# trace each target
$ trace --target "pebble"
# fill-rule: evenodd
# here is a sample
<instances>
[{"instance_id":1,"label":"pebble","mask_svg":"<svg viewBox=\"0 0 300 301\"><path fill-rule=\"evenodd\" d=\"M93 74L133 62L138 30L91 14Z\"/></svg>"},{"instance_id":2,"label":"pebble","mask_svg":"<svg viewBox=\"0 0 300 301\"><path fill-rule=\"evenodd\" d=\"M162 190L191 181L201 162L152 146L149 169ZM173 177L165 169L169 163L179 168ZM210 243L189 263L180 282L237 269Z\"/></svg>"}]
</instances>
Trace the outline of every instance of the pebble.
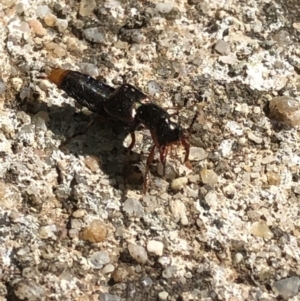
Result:
<instances>
[{"instance_id":1,"label":"pebble","mask_svg":"<svg viewBox=\"0 0 300 301\"><path fill-rule=\"evenodd\" d=\"M150 277L146 276L141 279L141 284L142 284L145 289L146 287L146 289L151 287L153 285L153 281Z\"/></svg>"},{"instance_id":2,"label":"pebble","mask_svg":"<svg viewBox=\"0 0 300 301\"><path fill-rule=\"evenodd\" d=\"M163 300L161 301L166 300L167 300L168 296L169 296L168 292L164 291L163 291L158 294L159 300Z\"/></svg>"},{"instance_id":3,"label":"pebble","mask_svg":"<svg viewBox=\"0 0 300 301\"><path fill-rule=\"evenodd\" d=\"M159 86L156 82L151 80L151 82L150 80L147 84L148 92L148 94L152 96L156 94L161 92L161 88Z\"/></svg>"},{"instance_id":4,"label":"pebble","mask_svg":"<svg viewBox=\"0 0 300 301\"><path fill-rule=\"evenodd\" d=\"M104 265L109 263L110 262L110 258L107 253L108 252L102 251L101 251L94 253L89 259L89 261L92 267L96 269L101 269Z\"/></svg>"},{"instance_id":5,"label":"pebble","mask_svg":"<svg viewBox=\"0 0 300 301\"><path fill-rule=\"evenodd\" d=\"M228 55L230 52L230 44L222 40L218 40L216 43L214 48L219 54L224 55Z\"/></svg>"},{"instance_id":6,"label":"pebble","mask_svg":"<svg viewBox=\"0 0 300 301\"><path fill-rule=\"evenodd\" d=\"M43 26L40 21L36 20L31 20L28 22L33 31L39 36L44 36L47 32L45 28Z\"/></svg>"},{"instance_id":7,"label":"pebble","mask_svg":"<svg viewBox=\"0 0 300 301\"><path fill-rule=\"evenodd\" d=\"M169 202L170 209L175 220L175 222L179 222L180 221L182 225L187 225L188 223L188 219L186 213L186 208L183 202L179 200L175 200L174 202L173 200Z\"/></svg>"},{"instance_id":8,"label":"pebble","mask_svg":"<svg viewBox=\"0 0 300 301\"><path fill-rule=\"evenodd\" d=\"M141 203L137 200L132 198L128 198L124 203L123 205L123 209L129 216L139 218L143 216L144 214L144 208Z\"/></svg>"},{"instance_id":9,"label":"pebble","mask_svg":"<svg viewBox=\"0 0 300 301\"><path fill-rule=\"evenodd\" d=\"M190 151L189 158L191 161L200 161L206 159L208 156L207 152L202 148L198 147L190 147Z\"/></svg>"},{"instance_id":10,"label":"pebble","mask_svg":"<svg viewBox=\"0 0 300 301\"><path fill-rule=\"evenodd\" d=\"M173 180L171 184L171 189L174 190L179 190L183 188L187 185L188 181L188 178L186 177L180 177L178 178Z\"/></svg>"},{"instance_id":11,"label":"pebble","mask_svg":"<svg viewBox=\"0 0 300 301\"><path fill-rule=\"evenodd\" d=\"M46 5L41 5L37 7L36 12L37 17L42 18L43 18L47 15L51 13L51 12L50 8Z\"/></svg>"},{"instance_id":12,"label":"pebble","mask_svg":"<svg viewBox=\"0 0 300 301\"><path fill-rule=\"evenodd\" d=\"M230 139L226 139L222 141L219 147L219 149L223 157L229 157L227 156L231 155L232 151L232 147L234 142L235 141Z\"/></svg>"},{"instance_id":13,"label":"pebble","mask_svg":"<svg viewBox=\"0 0 300 301\"><path fill-rule=\"evenodd\" d=\"M104 41L104 37L103 33L99 31L98 27L91 27L93 28L88 28L84 30L83 29L83 33L86 39L91 42L96 43L103 43Z\"/></svg>"},{"instance_id":14,"label":"pebble","mask_svg":"<svg viewBox=\"0 0 300 301\"><path fill-rule=\"evenodd\" d=\"M173 8L173 3L167 2L164 3L162 2L158 3L157 2L156 9L157 11L163 14L166 14L170 12Z\"/></svg>"},{"instance_id":15,"label":"pebble","mask_svg":"<svg viewBox=\"0 0 300 301\"><path fill-rule=\"evenodd\" d=\"M270 117L282 122L290 126L300 126L300 101L291 97L285 96L280 96L272 99L269 106L270 110Z\"/></svg>"},{"instance_id":16,"label":"pebble","mask_svg":"<svg viewBox=\"0 0 300 301\"><path fill-rule=\"evenodd\" d=\"M56 23L57 17L51 13L48 14L44 17L44 21L46 25L50 27L54 27L54 26Z\"/></svg>"},{"instance_id":17,"label":"pebble","mask_svg":"<svg viewBox=\"0 0 300 301\"><path fill-rule=\"evenodd\" d=\"M97 172L99 170L100 166L99 162L99 158L95 156L88 156L84 158L84 162L87 167L93 172Z\"/></svg>"},{"instance_id":18,"label":"pebble","mask_svg":"<svg viewBox=\"0 0 300 301\"><path fill-rule=\"evenodd\" d=\"M42 239L46 239L50 238L55 237L54 231L55 233L57 230L57 229L56 225L52 224L50 225L48 225L40 227L39 232L39 237Z\"/></svg>"},{"instance_id":19,"label":"pebble","mask_svg":"<svg viewBox=\"0 0 300 301\"><path fill-rule=\"evenodd\" d=\"M299 196L300 194L300 185L296 186L293 188L294 193L298 194Z\"/></svg>"},{"instance_id":20,"label":"pebble","mask_svg":"<svg viewBox=\"0 0 300 301\"><path fill-rule=\"evenodd\" d=\"M86 17L91 15L96 7L96 2L93 0L82 0L80 1L79 10L79 15L83 16L81 17Z\"/></svg>"},{"instance_id":21,"label":"pebble","mask_svg":"<svg viewBox=\"0 0 300 301\"><path fill-rule=\"evenodd\" d=\"M138 263L145 264L147 262L148 258L147 253L144 247L133 244L129 244L128 247L129 252L133 259L134 258Z\"/></svg>"},{"instance_id":22,"label":"pebble","mask_svg":"<svg viewBox=\"0 0 300 301\"><path fill-rule=\"evenodd\" d=\"M149 253L153 253L158 256L162 256L163 254L163 252L164 246L162 242L154 240L150 240L147 245L147 250Z\"/></svg>"},{"instance_id":23,"label":"pebble","mask_svg":"<svg viewBox=\"0 0 300 301\"><path fill-rule=\"evenodd\" d=\"M170 278L174 277L177 271L176 266L169 266L165 268L162 273L163 278L169 279Z\"/></svg>"},{"instance_id":24,"label":"pebble","mask_svg":"<svg viewBox=\"0 0 300 301\"><path fill-rule=\"evenodd\" d=\"M13 6L16 1L17 0L1 0L1 4L4 6L8 7L9 8Z\"/></svg>"},{"instance_id":25,"label":"pebble","mask_svg":"<svg viewBox=\"0 0 300 301\"><path fill-rule=\"evenodd\" d=\"M279 186L281 182L281 179L280 174L277 173L272 171L269 171L267 174L267 180L269 184L270 185Z\"/></svg>"},{"instance_id":26,"label":"pebble","mask_svg":"<svg viewBox=\"0 0 300 301\"><path fill-rule=\"evenodd\" d=\"M118 266L114 271L111 276L113 280L117 283L120 283L128 279L128 276L129 274L126 268L121 266Z\"/></svg>"},{"instance_id":27,"label":"pebble","mask_svg":"<svg viewBox=\"0 0 300 301\"><path fill-rule=\"evenodd\" d=\"M264 141L263 140L262 138L255 135L251 132L250 131L247 135L249 140L250 140L258 144L260 144Z\"/></svg>"},{"instance_id":28,"label":"pebble","mask_svg":"<svg viewBox=\"0 0 300 301\"><path fill-rule=\"evenodd\" d=\"M75 211L74 211L72 215L74 218L81 218L87 214L85 213L87 213L85 209L79 209Z\"/></svg>"},{"instance_id":29,"label":"pebble","mask_svg":"<svg viewBox=\"0 0 300 301\"><path fill-rule=\"evenodd\" d=\"M81 234L81 239L89 241L93 243L103 242L106 238L107 232L107 228L105 224L100 220L93 220L88 226L84 228Z\"/></svg>"},{"instance_id":30,"label":"pebble","mask_svg":"<svg viewBox=\"0 0 300 301\"><path fill-rule=\"evenodd\" d=\"M35 282L31 280L32 281L22 281L18 283L14 289L14 292L17 298L21 300L25 300L36 301L45 300L46 294L44 288Z\"/></svg>"},{"instance_id":31,"label":"pebble","mask_svg":"<svg viewBox=\"0 0 300 301\"><path fill-rule=\"evenodd\" d=\"M0 95L4 94L7 88L5 83L1 77L0 79Z\"/></svg>"},{"instance_id":32,"label":"pebble","mask_svg":"<svg viewBox=\"0 0 300 301\"><path fill-rule=\"evenodd\" d=\"M66 51L64 47L58 44L53 42L50 42L45 45L46 50L50 51L58 57L62 57L66 55Z\"/></svg>"},{"instance_id":33,"label":"pebble","mask_svg":"<svg viewBox=\"0 0 300 301\"><path fill-rule=\"evenodd\" d=\"M65 19L57 19L55 23L55 25L60 33L63 33L68 27L68 21Z\"/></svg>"},{"instance_id":34,"label":"pebble","mask_svg":"<svg viewBox=\"0 0 300 301\"><path fill-rule=\"evenodd\" d=\"M210 185L214 185L218 183L218 175L212 170L206 169L202 169L200 172L200 176L202 180L203 183L206 184Z\"/></svg>"},{"instance_id":35,"label":"pebble","mask_svg":"<svg viewBox=\"0 0 300 301\"><path fill-rule=\"evenodd\" d=\"M11 81L12 85L14 89L14 90L19 91L21 90L23 84L23 80L20 78L14 77L16 78L12 78Z\"/></svg>"},{"instance_id":36,"label":"pebble","mask_svg":"<svg viewBox=\"0 0 300 301\"><path fill-rule=\"evenodd\" d=\"M275 281L272 288L275 293L277 293L286 299L291 298L297 295L299 291L300 284L300 280L299 277L294 276L288 278Z\"/></svg>"},{"instance_id":37,"label":"pebble","mask_svg":"<svg viewBox=\"0 0 300 301\"><path fill-rule=\"evenodd\" d=\"M99 295L99 301L121 301L121 297L107 293L102 293L102 291Z\"/></svg>"},{"instance_id":38,"label":"pebble","mask_svg":"<svg viewBox=\"0 0 300 301\"><path fill-rule=\"evenodd\" d=\"M240 263L243 259L243 255L240 253L236 253L234 257L234 261L236 264Z\"/></svg>"},{"instance_id":39,"label":"pebble","mask_svg":"<svg viewBox=\"0 0 300 301\"><path fill-rule=\"evenodd\" d=\"M251 233L255 236L260 237L266 239L271 239L273 237L273 233L272 233L267 225L263 222L259 221L260 222L254 222L252 225L251 229Z\"/></svg>"},{"instance_id":40,"label":"pebble","mask_svg":"<svg viewBox=\"0 0 300 301\"><path fill-rule=\"evenodd\" d=\"M107 264L102 270L103 274L108 274L114 272L115 268L113 264Z\"/></svg>"}]
</instances>

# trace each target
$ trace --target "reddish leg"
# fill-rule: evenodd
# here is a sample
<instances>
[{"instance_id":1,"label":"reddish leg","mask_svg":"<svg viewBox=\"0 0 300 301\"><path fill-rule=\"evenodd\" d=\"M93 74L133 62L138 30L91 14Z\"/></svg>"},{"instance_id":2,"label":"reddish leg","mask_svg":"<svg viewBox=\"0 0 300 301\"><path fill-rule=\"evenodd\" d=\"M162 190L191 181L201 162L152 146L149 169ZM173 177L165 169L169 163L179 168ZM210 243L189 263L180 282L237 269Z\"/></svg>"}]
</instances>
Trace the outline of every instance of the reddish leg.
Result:
<instances>
[{"instance_id":1,"label":"reddish leg","mask_svg":"<svg viewBox=\"0 0 300 301\"><path fill-rule=\"evenodd\" d=\"M181 141L186 153L185 154L184 163L188 161L190 148L190 145L188 141L184 136Z\"/></svg>"},{"instance_id":2,"label":"reddish leg","mask_svg":"<svg viewBox=\"0 0 300 301\"><path fill-rule=\"evenodd\" d=\"M150 152L149 157L148 155L146 166L144 178L144 185L143 190L144 194L146 193L148 184L148 175L150 166L152 163L154 159L154 157L156 145L153 145Z\"/></svg>"},{"instance_id":3,"label":"reddish leg","mask_svg":"<svg viewBox=\"0 0 300 301\"><path fill-rule=\"evenodd\" d=\"M162 146L162 148L161 146L159 150L160 158L160 159L163 165L163 176L165 176L166 160L166 159L168 152L169 147L167 146Z\"/></svg>"}]
</instances>

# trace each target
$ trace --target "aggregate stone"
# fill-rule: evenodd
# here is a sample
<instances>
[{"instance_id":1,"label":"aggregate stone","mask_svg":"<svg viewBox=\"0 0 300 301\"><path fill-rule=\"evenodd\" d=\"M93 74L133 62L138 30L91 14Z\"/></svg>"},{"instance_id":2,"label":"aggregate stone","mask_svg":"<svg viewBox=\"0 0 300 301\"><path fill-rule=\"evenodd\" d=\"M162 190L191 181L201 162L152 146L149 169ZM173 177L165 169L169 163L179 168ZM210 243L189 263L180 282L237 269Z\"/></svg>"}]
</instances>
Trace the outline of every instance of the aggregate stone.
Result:
<instances>
[{"instance_id":1,"label":"aggregate stone","mask_svg":"<svg viewBox=\"0 0 300 301\"><path fill-rule=\"evenodd\" d=\"M274 282L273 287L273 291L281 295L285 298L291 298L295 296L299 293L300 281L299 277L297 277L293 276L288 278L279 280Z\"/></svg>"},{"instance_id":2,"label":"aggregate stone","mask_svg":"<svg viewBox=\"0 0 300 301\"><path fill-rule=\"evenodd\" d=\"M299 123L299 18L300 4L296 0L278 1L253 0L245 1L190 1L125 1L115 0L97 1L3 0L0 5L0 221L1 234L0 255L0 299L37 300L157 300L165 298L169 300L253 300L297 299L299 288L299 176L300 172ZM156 148L149 171L148 190L144 195L142 184L147 158L158 132L163 135L165 131L155 126L151 131L141 125L135 130L135 144L127 158L125 138L130 130L103 111L91 114L63 91L49 82L47 76L52 68L69 69L82 72L114 88L128 82L146 93L151 101L163 107L182 128L182 134L191 145L188 163L183 161L185 149L174 144L169 145L165 168L161 162L163 149ZM137 181L126 178L127 170L133 170ZM78 85L72 85L70 89L80 89L83 83L78 80ZM133 103L133 110L137 109L143 103Z\"/></svg>"}]
</instances>

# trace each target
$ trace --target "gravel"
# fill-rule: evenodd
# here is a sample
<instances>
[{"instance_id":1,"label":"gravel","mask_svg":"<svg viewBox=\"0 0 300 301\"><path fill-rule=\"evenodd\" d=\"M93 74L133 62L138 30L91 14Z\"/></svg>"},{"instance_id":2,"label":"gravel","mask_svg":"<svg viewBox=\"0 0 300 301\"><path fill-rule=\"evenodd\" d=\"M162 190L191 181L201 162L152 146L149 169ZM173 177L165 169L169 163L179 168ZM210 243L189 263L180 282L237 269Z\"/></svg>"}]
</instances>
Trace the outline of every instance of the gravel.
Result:
<instances>
[{"instance_id":1,"label":"gravel","mask_svg":"<svg viewBox=\"0 0 300 301\"><path fill-rule=\"evenodd\" d=\"M105 301L198 300L299 300L300 221L299 216L300 190L300 155L299 134L300 116L299 55L300 6L297 0L202 1L198 0L180 1L128 1L112 0L98 1L2 0L0 6L0 229L0 300L101 300ZM164 107L182 125L191 144L190 162L182 164L185 153L182 146L172 147L168 153L165 178L157 153L150 170L147 193L143 194L143 175L152 140L148 129L137 129L135 146L127 159L128 134L122 126L90 112L49 82L46 77L53 68L70 69L86 73L114 87L128 82L149 94L152 101Z\"/></svg>"}]
</instances>

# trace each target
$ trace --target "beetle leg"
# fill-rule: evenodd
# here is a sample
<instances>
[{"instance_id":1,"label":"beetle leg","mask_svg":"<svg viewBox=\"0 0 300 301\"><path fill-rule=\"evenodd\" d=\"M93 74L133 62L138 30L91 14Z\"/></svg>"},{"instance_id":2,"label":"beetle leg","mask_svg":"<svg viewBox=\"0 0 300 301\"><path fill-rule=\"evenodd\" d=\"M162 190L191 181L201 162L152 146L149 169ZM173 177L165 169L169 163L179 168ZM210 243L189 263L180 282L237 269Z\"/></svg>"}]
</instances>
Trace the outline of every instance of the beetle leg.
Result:
<instances>
[{"instance_id":1,"label":"beetle leg","mask_svg":"<svg viewBox=\"0 0 300 301\"><path fill-rule=\"evenodd\" d=\"M160 159L162 163L163 167L163 176L165 176L166 163L166 159L168 152L169 147L167 146L164 146L160 147L159 151L160 155Z\"/></svg>"},{"instance_id":2,"label":"beetle leg","mask_svg":"<svg viewBox=\"0 0 300 301\"><path fill-rule=\"evenodd\" d=\"M148 175L150 166L154 159L156 145L154 144L152 147L148 157L147 160L145 172L144 179L144 188L143 186L144 195L146 193L148 184Z\"/></svg>"},{"instance_id":3,"label":"beetle leg","mask_svg":"<svg viewBox=\"0 0 300 301\"><path fill-rule=\"evenodd\" d=\"M181 140L183 147L184 145L185 153L184 163L188 161L190 149L190 144L186 138L184 137L183 136Z\"/></svg>"}]
</instances>

